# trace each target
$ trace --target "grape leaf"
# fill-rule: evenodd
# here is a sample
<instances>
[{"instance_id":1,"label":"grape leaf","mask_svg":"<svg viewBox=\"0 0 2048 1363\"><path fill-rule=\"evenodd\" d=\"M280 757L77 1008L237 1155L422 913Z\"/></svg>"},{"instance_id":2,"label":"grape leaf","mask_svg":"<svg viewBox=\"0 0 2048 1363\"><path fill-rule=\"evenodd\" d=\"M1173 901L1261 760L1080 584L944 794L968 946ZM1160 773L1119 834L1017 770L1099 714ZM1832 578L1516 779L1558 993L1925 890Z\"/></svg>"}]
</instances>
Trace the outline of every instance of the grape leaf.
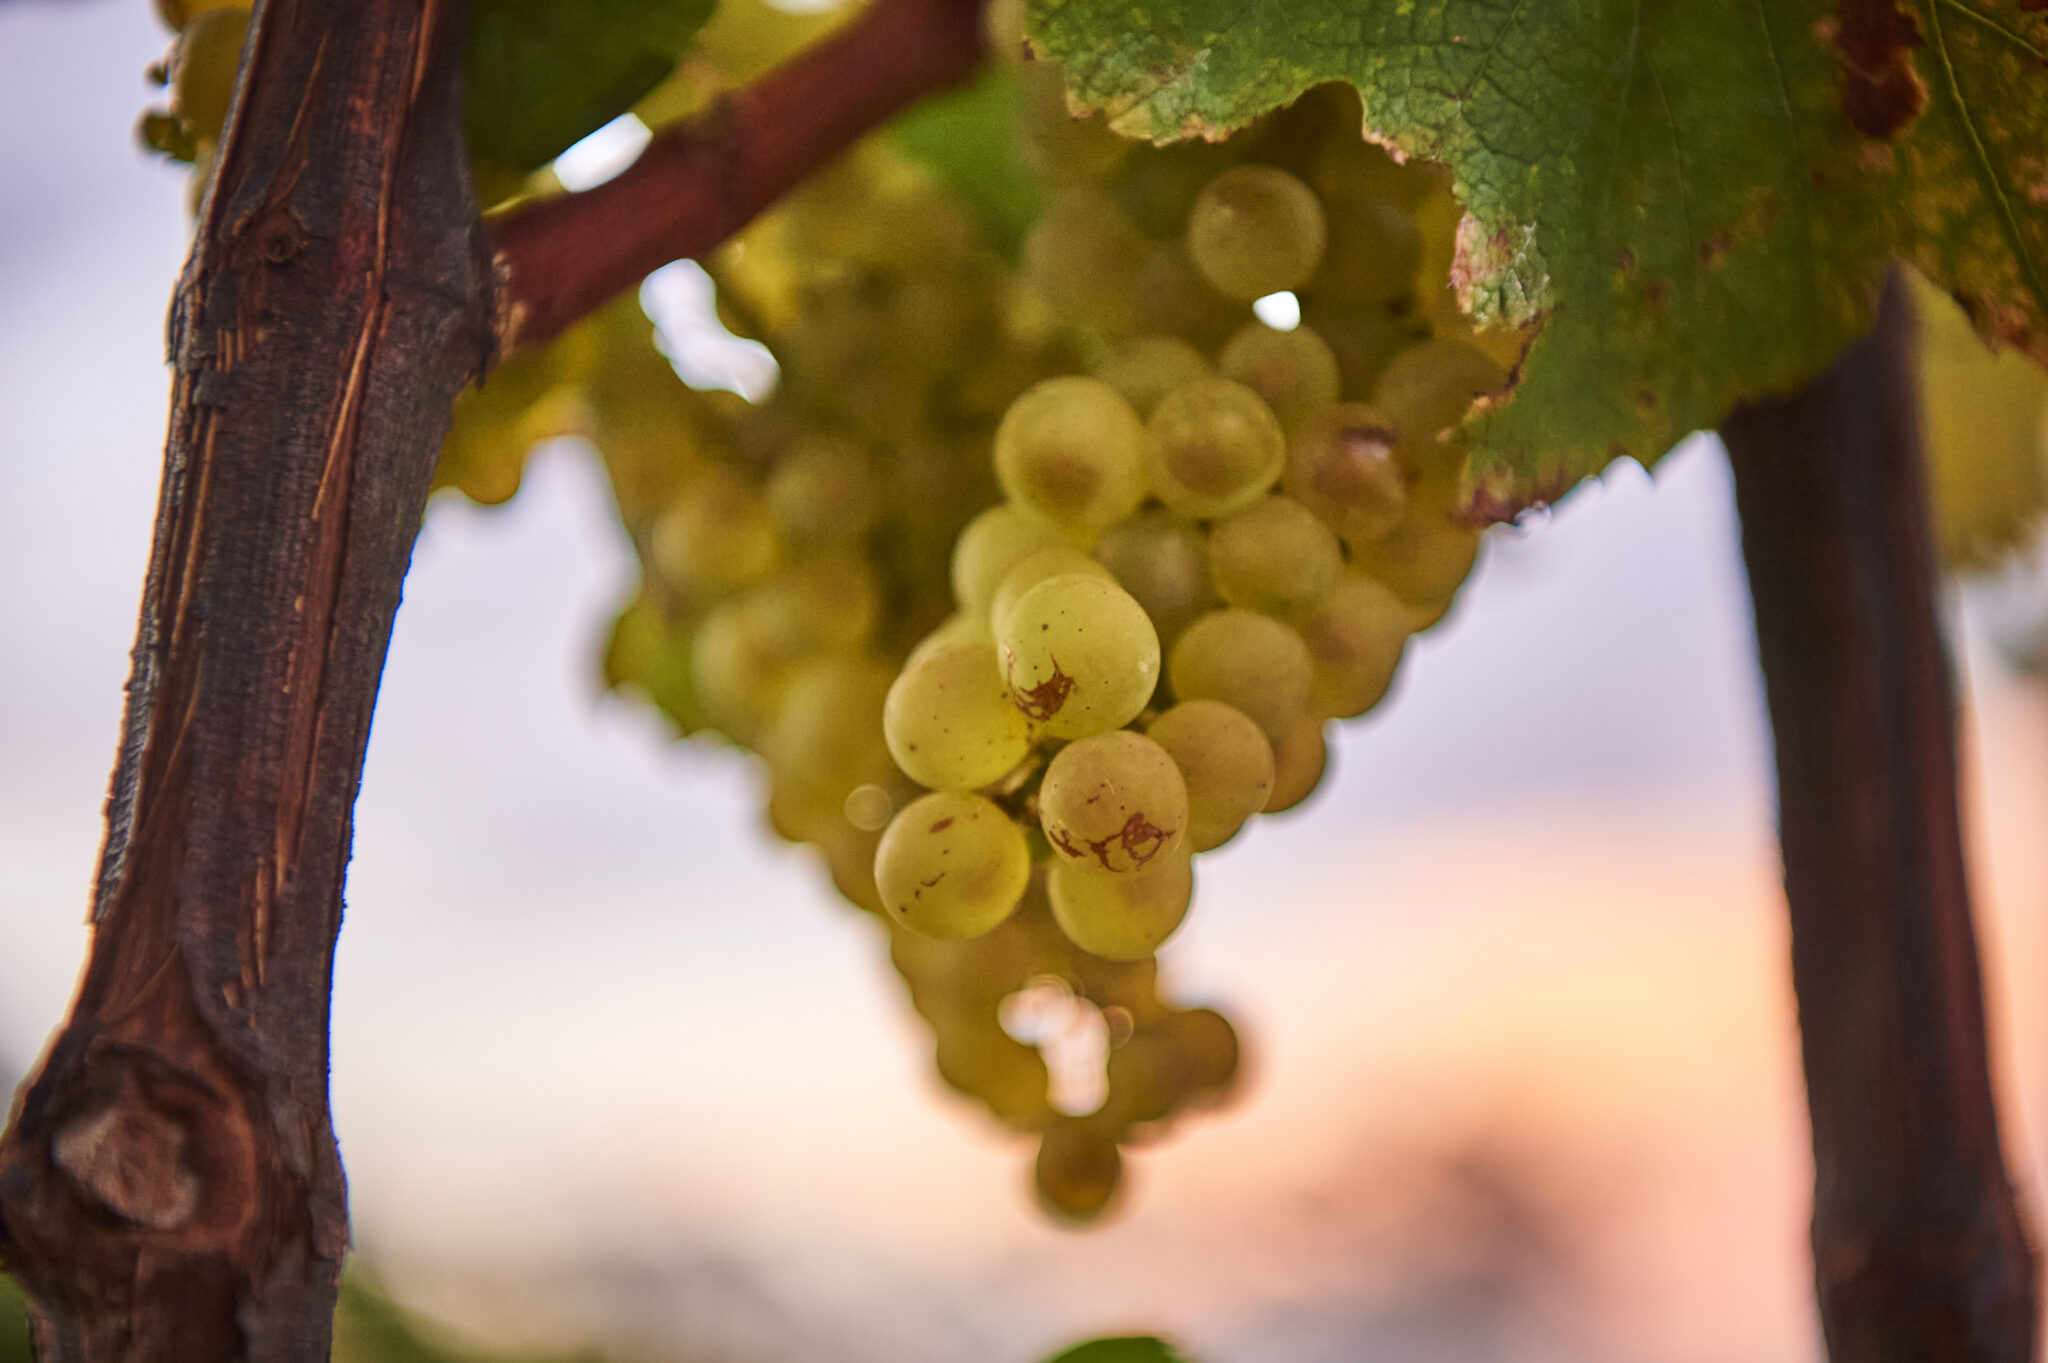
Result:
<instances>
[{"instance_id":1,"label":"grape leaf","mask_svg":"<svg viewBox=\"0 0 2048 1363\"><path fill-rule=\"evenodd\" d=\"M1150 1336L1097 1339L1060 1353L1047 1363L1185 1363L1183 1356L1164 1341Z\"/></svg>"},{"instance_id":2,"label":"grape leaf","mask_svg":"<svg viewBox=\"0 0 2048 1363\"><path fill-rule=\"evenodd\" d=\"M1371 135L1404 152L1449 162L1466 209L1455 276L1467 307L1483 322L1525 327L1532 338L1513 394L1473 418L1475 505L1497 517L1558 495L1617 456L1652 460L1691 429L1715 425L1737 401L1805 382L1869 324L1885 262L1902 257L1959 298L1983 333L2048 360L2048 17L2033 0L1763 0L1737 5L1625 0L1190 0L1030 0L1033 47L1062 62L1076 104L1105 112L1120 131L1161 141L1228 132L1322 81L1348 80L1363 93Z\"/></svg>"},{"instance_id":3,"label":"grape leaf","mask_svg":"<svg viewBox=\"0 0 2048 1363\"><path fill-rule=\"evenodd\" d=\"M472 158L498 171L520 174L539 168L570 145L625 112L669 75L689 39L711 14L714 0L478 0L471 6L464 74L467 132Z\"/></svg>"}]
</instances>

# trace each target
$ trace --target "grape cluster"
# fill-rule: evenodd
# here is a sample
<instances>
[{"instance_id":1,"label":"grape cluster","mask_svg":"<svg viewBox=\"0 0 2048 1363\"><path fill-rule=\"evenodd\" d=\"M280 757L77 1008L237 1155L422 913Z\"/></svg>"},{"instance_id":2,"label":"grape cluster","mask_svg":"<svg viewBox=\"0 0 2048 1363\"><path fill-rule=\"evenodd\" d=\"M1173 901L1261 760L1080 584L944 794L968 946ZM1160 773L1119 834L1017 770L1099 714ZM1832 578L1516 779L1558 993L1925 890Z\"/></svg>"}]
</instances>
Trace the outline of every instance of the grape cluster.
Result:
<instances>
[{"instance_id":1,"label":"grape cluster","mask_svg":"<svg viewBox=\"0 0 2048 1363\"><path fill-rule=\"evenodd\" d=\"M1229 841L1252 815L1297 805L1322 779L1327 722L1365 712L1385 694L1409 635L1441 618L1474 560L1479 534L1456 514L1464 454L1445 433L1507 373L1431 278L1446 279L1456 204L1435 172L1398 165L1359 138L1356 99L1323 90L1225 144L1147 148L1065 115L1054 73L1026 67L1028 152L1044 183L1044 209L1014 266L988 250L957 201L901 156L871 142L817 177L709 261L724 322L774 351L782 379L764 402L683 386L636 307L618 304L459 402L439 479L485 501L509 497L532 439L576 430L598 447L643 573L605 652L608 681L647 696L686 734L711 732L761 756L769 773L768 821L781 836L818 847L840 891L888 925L892 961L934 1034L939 1077L1009 1127L1037 1135L1039 1200L1063 1219L1087 1221L1112 1201L1127 1145L1226 1095L1237 1073L1238 1037L1222 1015L1162 998L1155 954L1188 913L1195 855ZM1058 1110L1040 1051L1003 1030L1003 1002L1050 979L1100 1011L1108 1029L1107 1096L1091 1113ZM1304 324L1283 331L1256 320L1254 301L1292 292Z\"/></svg>"},{"instance_id":2,"label":"grape cluster","mask_svg":"<svg viewBox=\"0 0 2048 1363\"><path fill-rule=\"evenodd\" d=\"M934 937L974 938L1019 904L1038 859L1055 920L1075 945L1110 959L1147 959L1182 922L1193 888L1191 857L1231 839L1252 814L1291 808L1316 787L1324 767L1326 722L1364 714L1386 694L1410 634L1440 619L1474 561L1480 533L1456 515L1465 454L1447 435L1478 396L1507 385L1506 370L1468 338L1433 335L1417 207L1446 190L1434 172L1399 165L1360 138L1356 99L1323 90L1243 136L1213 147L1136 148L1058 108L1057 73L1042 74L1030 129L1049 198L1023 250L1026 281L1069 324L1091 372L1044 378L1011 402L995 432L991 460L1005 500L968 524L950 562L956 613L914 649L884 703L884 736L902 774L932 791L901 809L882 838L875 869L881 899L894 920ZM1323 324L1276 329L1252 315L1255 301L1282 294Z\"/></svg>"}]
</instances>

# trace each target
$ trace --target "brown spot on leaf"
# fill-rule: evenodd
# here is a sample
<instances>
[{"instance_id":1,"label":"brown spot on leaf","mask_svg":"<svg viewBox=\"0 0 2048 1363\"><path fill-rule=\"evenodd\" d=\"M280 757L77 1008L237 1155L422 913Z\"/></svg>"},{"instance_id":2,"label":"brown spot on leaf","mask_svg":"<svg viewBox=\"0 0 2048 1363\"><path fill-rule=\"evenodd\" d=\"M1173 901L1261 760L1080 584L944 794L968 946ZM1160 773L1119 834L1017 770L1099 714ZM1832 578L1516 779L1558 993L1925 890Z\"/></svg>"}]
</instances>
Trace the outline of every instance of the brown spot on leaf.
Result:
<instances>
[{"instance_id":1,"label":"brown spot on leaf","mask_svg":"<svg viewBox=\"0 0 2048 1363\"><path fill-rule=\"evenodd\" d=\"M1831 36L1843 69L1842 110L1851 123L1867 137L1883 140L1894 138L1924 112L1928 103L1927 88L1914 66L1913 52L1926 43L1916 18L1896 0L1838 0L1835 11L1837 26Z\"/></svg>"},{"instance_id":2,"label":"brown spot on leaf","mask_svg":"<svg viewBox=\"0 0 2048 1363\"><path fill-rule=\"evenodd\" d=\"M1644 286L1645 299L1651 307L1661 310L1668 304L1670 290L1668 282L1661 278L1654 278L1647 281Z\"/></svg>"},{"instance_id":3,"label":"brown spot on leaf","mask_svg":"<svg viewBox=\"0 0 2048 1363\"><path fill-rule=\"evenodd\" d=\"M1704 240L1697 249L1697 255L1702 267L1710 269L1718 267L1726 258L1732 245L1730 233L1723 229L1717 229Z\"/></svg>"},{"instance_id":4,"label":"brown spot on leaf","mask_svg":"<svg viewBox=\"0 0 2048 1363\"><path fill-rule=\"evenodd\" d=\"M1617 264L1620 271L1624 274L1631 274L1636 270L1638 262L1636 254L1632 248L1622 247L1619 253Z\"/></svg>"}]
</instances>

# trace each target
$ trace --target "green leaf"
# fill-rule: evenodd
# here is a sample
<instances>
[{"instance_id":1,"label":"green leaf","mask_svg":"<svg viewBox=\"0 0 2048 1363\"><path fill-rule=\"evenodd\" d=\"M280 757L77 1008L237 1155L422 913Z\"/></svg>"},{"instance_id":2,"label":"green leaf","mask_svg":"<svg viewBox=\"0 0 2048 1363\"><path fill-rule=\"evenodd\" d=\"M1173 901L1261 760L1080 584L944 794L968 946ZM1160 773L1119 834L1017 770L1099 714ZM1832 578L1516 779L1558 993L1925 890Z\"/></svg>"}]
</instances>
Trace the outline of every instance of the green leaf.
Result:
<instances>
[{"instance_id":1,"label":"green leaf","mask_svg":"<svg viewBox=\"0 0 2048 1363\"><path fill-rule=\"evenodd\" d=\"M23 1299L17 1286L5 1274L0 1274L0 1363L32 1363L31 1343Z\"/></svg>"},{"instance_id":2,"label":"green leaf","mask_svg":"<svg viewBox=\"0 0 2048 1363\"><path fill-rule=\"evenodd\" d=\"M466 123L472 158L499 172L521 174L539 168L575 142L624 113L669 75L690 38L709 16L714 0L478 0L471 6L465 68Z\"/></svg>"},{"instance_id":3,"label":"green leaf","mask_svg":"<svg viewBox=\"0 0 2048 1363\"><path fill-rule=\"evenodd\" d=\"M1047 1363L1186 1363L1182 1355L1162 1340L1148 1336L1101 1338L1060 1353Z\"/></svg>"},{"instance_id":4,"label":"green leaf","mask_svg":"<svg viewBox=\"0 0 2048 1363\"><path fill-rule=\"evenodd\" d=\"M1020 154L1021 83L1014 68L991 64L977 80L959 90L920 103L895 123L891 134L898 149L928 168L971 209L993 247L1014 259L1039 209L1038 181Z\"/></svg>"},{"instance_id":5,"label":"green leaf","mask_svg":"<svg viewBox=\"0 0 2048 1363\"><path fill-rule=\"evenodd\" d=\"M1736 401L1805 382L1869 324L1885 262L1901 256L1963 301L1981 331L2048 358L2048 17L2025 0L1881 0L1780 0L1743 4L1689 4L1666 0L1186 0L1032 0L1031 35L1037 49L1063 62L1072 95L1134 137L1220 136L1322 81L1348 80L1362 92L1372 133L1408 153L1448 161L1469 214L1460 236L1464 299L1480 321L1528 327L1534 336L1512 398L1472 421L1478 502L1498 515L1555 496L1617 456L1651 460L1691 429L1715 425Z\"/></svg>"}]
</instances>

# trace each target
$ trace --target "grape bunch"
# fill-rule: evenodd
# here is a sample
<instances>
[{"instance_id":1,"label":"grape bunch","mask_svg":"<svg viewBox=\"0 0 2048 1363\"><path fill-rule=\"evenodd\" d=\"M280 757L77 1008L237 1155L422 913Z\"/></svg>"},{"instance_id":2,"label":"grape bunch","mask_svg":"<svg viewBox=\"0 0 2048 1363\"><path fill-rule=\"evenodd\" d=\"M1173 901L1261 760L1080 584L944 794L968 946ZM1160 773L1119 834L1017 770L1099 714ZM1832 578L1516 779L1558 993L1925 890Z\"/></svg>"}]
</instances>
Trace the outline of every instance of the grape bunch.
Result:
<instances>
[{"instance_id":1,"label":"grape bunch","mask_svg":"<svg viewBox=\"0 0 2048 1363\"><path fill-rule=\"evenodd\" d=\"M1456 204L1434 171L1398 165L1359 138L1356 100L1325 90L1223 144L1146 148L1065 115L1054 71L1025 67L1025 134L1044 204L1015 264L989 250L964 208L920 167L874 140L815 177L708 261L724 323L775 353L781 381L762 402L684 386L637 307L623 302L503 370L459 403L438 480L486 502L512 495L525 447L549 434L579 432L598 448L643 574L605 650L607 680L647 697L686 735L713 734L760 756L774 831L818 849L841 893L888 925L891 961L933 1034L939 1078L1038 1143L1038 1199L1056 1217L1086 1222L1114 1201L1126 1147L1227 1096L1238 1071L1239 1038L1222 1014L1167 1000L1155 955L1190 909L1196 855L1228 842L1253 815L1296 806L1322 779L1327 723L1366 712L1386 693L1410 634L1440 619L1474 560L1480 533L1456 514L1465 457L1450 433L1476 398L1506 385L1505 359L1467 329L1445 286ZM1061 1110L1040 1048L1004 1030L1004 1002L1050 982L1098 1012L1108 1036L1104 1097L1091 1112ZM1254 314L1286 292L1304 320L1283 331Z\"/></svg>"},{"instance_id":2,"label":"grape bunch","mask_svg":"<svg viewBox=\"0 0 2048 1363\"><path fill-rule=\"evenodd\" d=\"M1364 714L1386 694L1411 633L1440 620L1474 561L1480 533L1456 514L1465 454L1449 434L1476 398L1508 384L1501 363L1466 337L1434 334L1416 209L1445 188L1433 172L1399 165L1360 138L1356 100L1324 90L1228 144L1136 149L1098 128L1065 119L1054 72L1037 89L1032 147L1049 187L1045 210L1023 248L1025 279L1070 327L1091 372L1044 378L1011 402L995 432L991 460L1005 499L966 526L950 561L955 613L913 650L884 704L884 737L901 773L929 791L900 810L882 837L875 868L879 893L893 920L936 938L975 938L1006 918L1041 863L1052 916L1074 945L1109 959L1147 959L1181 924L1193 892L1192 856L1230 840L1253 814L1291 808L1320 782L1328 721ZM1253 315L1254 303L1287 294L1303 318L1325 318L1336 345L1307 321L1280 331Z\"/></svg>"}]
</instances>

